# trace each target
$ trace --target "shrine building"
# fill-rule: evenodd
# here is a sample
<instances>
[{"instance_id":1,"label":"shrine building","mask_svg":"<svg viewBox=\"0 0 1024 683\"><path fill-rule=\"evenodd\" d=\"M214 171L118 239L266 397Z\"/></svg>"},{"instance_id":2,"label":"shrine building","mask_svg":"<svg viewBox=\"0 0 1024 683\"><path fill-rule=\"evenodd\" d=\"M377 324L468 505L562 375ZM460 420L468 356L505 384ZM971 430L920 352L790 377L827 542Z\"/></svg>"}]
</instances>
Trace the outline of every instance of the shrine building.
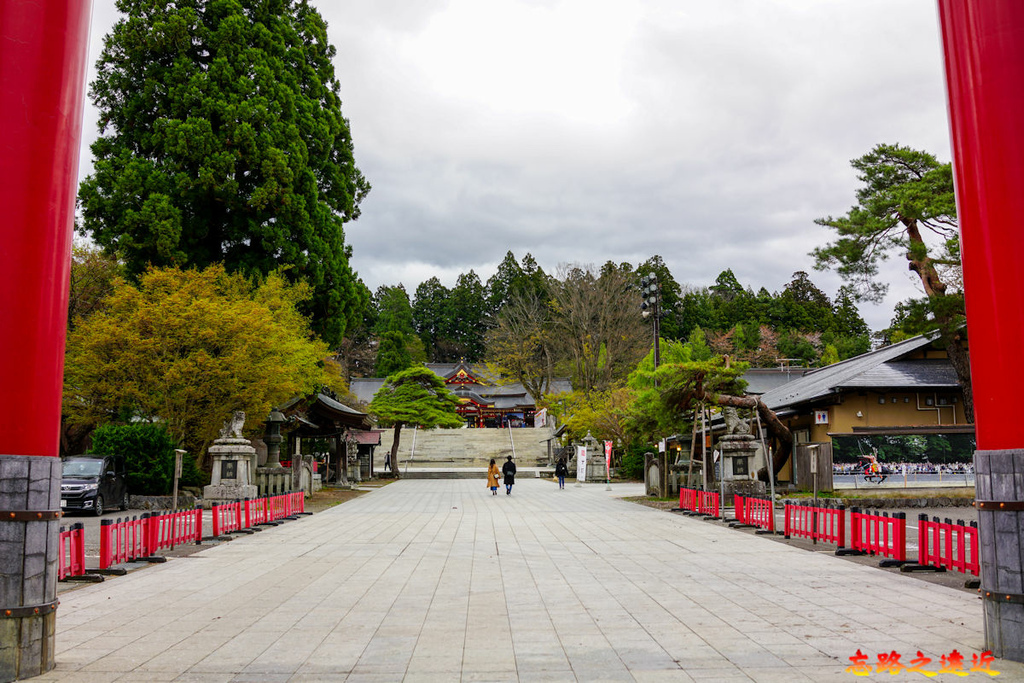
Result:
<instances>
[{"instance_id":1,"label":"shrine building","mask_svg":"<svg viewBox=\"0 0 1024 683\"><path fill-rule=\"evenodd\" d=\"M537 407L534 400L520 382L503 383L483 366L460 361L456 363L425 363L426 367L444 380L448 389L457 396L460 402L457 412L466 422L467 427L478 428L534 427L537 415ZM386 380L382 378L351 378L350 390L361 401L368 404ZM566 378L553 378L548 388L547 394L567 393L572 391L571 382Z\"/></svg>"}]
</instances>

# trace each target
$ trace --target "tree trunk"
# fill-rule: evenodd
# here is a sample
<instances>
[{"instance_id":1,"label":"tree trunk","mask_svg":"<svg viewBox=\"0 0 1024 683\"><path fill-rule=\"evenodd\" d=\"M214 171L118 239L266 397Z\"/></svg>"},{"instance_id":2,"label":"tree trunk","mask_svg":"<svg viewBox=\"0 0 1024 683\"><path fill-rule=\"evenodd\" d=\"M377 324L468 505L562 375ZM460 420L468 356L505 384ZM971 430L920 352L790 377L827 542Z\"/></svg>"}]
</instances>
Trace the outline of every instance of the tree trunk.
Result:
<instances>
[{"instance_id":1,"label":"tree trunk","mask_svg":"<svg viewBox=\"0 0 1024 683\"><path fill-rule=\"evenodd\" d=\"M394 434L393 441L390 453L389 463L391 472L396 479L400 477L397 459L402 423L396 423L394 429Z\"/></svg>"},{"instance_id":2,"label":"tree trunk","mask_svg":"<svg viewBox=\"0 0 1024 683\"><path fill-rule=\"evenodd\" d=\"M973 396L969 355L963 344L962 333L956 333L949 340L947 346L947 355L956 372L963 396L965 417L968 423L974 424Z\"/></svg>"}]
</instances>

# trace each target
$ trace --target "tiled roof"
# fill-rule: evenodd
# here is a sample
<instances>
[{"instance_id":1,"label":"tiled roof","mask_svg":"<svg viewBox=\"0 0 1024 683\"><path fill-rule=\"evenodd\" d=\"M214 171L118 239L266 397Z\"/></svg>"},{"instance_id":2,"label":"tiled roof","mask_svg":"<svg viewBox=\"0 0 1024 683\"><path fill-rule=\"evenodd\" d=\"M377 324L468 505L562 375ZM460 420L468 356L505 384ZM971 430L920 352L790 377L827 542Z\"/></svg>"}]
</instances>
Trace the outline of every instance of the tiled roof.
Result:
<instances>
[{"instance_id":1,"label":"tiled roof","mask_svg":"<svg viewBox=\"0 0 1024 683\"><path fill-rule=\"evenodd\" d=\"M818 369L813 370L801 377L764 393L761 398L768 407L777 410L798 404L810 402L825 397L845 388L868 389L866 388L916 390L920 389L955 386L956 382L949 383L950 377L956 379L948 360L909 360L904 357L932 344L937 334L920 336Z\"/></svg>"},{"instance_id":2,"label":"tiled roof","mask_svg":"<svg viewBox=\"0 0 1024 683\"><path fill-rule=\"evenodd\" d=\"M482 396L476 392L466 389L458 389L453 392L457 397L470 400L479 405L492 405L494 402Z\"/></svg>"},{"instance_id":3,"label":"tiled roof","mask_svg":"<svg viewBox=\"0 0 1024 683\"><path fill-rule=\"evenodd\" d=\"M960 387L955 370L947 359L918 359L920 360L897 361L888 362L870 369L858 376L850 378L842 387L847 388L883 388L896 389L910 387L917 389L948 389Z\"/></svg>"},{"instance_id":4,"label":"tiled roof","mask_svg":"<svg viewBox=\"0 0 1024 683\"><path fill-rule=\"evenodd\" d=\"M347 413L357 416L366 416L366 414L341 403L322 393L319 393L317 397L320 402L329 407L340 412Z\"/></svg>"},{"instance_id":5,"label":"tiled roof","mask_svg":"<svg viewBox=\"0 0 1024 683\"><path fill-rule=\"evenodd\" d=\"M381 431L373 430L366 431L352 430L349 435L354 438L357 443L364 445L380 445L381 441Z\"/></svg>"},{"instance_id":6,"label":"tiled roof","mask_svg":"<svg viewBox=\"0 0 1024 683\"><path fill-rule=\"evenodd\" d=\"M750 368L743 374L742 379L747 382L745 393L749 395L761 395L769 391L801 377L810 372L811 368L794 368Z\"/></svg>"},{"instance_id":7,"label":"tiled roof","mask_svg":"<svg viewBox=\"0 0 1024 683\"><path fill-rule=\"evenodd\" d=\"M385 382L385 378L352 378L350 382L349 389L362 403L369 403L377 392Z\"/></svg>"},{"instance_id":8,"label":"tiled roof","mask_svg":"<svg viewBox=\"0 0 1024 683\"><path fill-rule=\"evenodd\" d=\"M485 382L496 382L491 385L474 385L472 390L482 403L488 404L494 402L495 407L506 409L518 407L534 407L535 403L521 383L497 384L495 379L482 364L471 365L463 363L425 363L426 367L442 378L452 376L460 366L466 368L476 378ZM362 403L369 403L386 380L382 378L351 378L349 389ZM571 381L566 378L552 378L547 394L567 393L572 391Z\"/></svg>"}]
</instances>

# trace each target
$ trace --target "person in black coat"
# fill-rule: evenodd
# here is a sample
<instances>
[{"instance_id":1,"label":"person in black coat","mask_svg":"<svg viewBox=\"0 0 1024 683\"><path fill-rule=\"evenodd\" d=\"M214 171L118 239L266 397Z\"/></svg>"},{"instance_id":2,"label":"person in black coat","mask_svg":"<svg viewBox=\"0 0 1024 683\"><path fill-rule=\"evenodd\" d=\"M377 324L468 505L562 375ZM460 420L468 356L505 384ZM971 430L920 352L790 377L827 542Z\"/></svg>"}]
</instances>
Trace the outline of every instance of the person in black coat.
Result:
<instances>
[{"instance_id":1,"label":"person in black coat","mask_svg":"<svg viewBox=\"0 0 1024 683\"><path fill-rule=\"evenodd\" d=\"M564 489L565 482L565 478L568 474L567 464L564 457L558 460L555 469L555 473L558 479L559 487L560 489Z\"/></svg>"},{"instance_id":2,"label":"person in black coat","mask_svg":"<svg viewBox=\"0 0 1024 683\"><path fill-rule=\"evenodd\" d=\"M512 456L507 456L507 460L502 467L502 472L504 476L504 482L506 489L506 494L510 495L514 482L516 470L516 465L512 460Z\"/></svg>"}]
</instances>

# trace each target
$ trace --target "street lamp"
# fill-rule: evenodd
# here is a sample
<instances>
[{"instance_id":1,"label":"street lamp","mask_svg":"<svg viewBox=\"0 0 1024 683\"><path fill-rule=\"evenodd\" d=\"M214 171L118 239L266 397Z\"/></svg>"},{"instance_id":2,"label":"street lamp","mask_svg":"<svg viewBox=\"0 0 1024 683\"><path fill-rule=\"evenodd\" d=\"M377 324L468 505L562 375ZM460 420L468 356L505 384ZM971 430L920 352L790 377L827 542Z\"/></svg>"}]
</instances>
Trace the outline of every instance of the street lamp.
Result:
<instances>
[{"instance_id":1,"label":"street lamp","mask_svg":"<svg viewBox=\"0 0 1024 683\"><path fill-rule=\"evenodd\" d=\"M660 291L656 274L652 273L641 278L641 292L642 296L641 309L641 315L645 318L653 316L654 350L654 367L656 371L660 363Z\"/></svg>"}]
</instances>

